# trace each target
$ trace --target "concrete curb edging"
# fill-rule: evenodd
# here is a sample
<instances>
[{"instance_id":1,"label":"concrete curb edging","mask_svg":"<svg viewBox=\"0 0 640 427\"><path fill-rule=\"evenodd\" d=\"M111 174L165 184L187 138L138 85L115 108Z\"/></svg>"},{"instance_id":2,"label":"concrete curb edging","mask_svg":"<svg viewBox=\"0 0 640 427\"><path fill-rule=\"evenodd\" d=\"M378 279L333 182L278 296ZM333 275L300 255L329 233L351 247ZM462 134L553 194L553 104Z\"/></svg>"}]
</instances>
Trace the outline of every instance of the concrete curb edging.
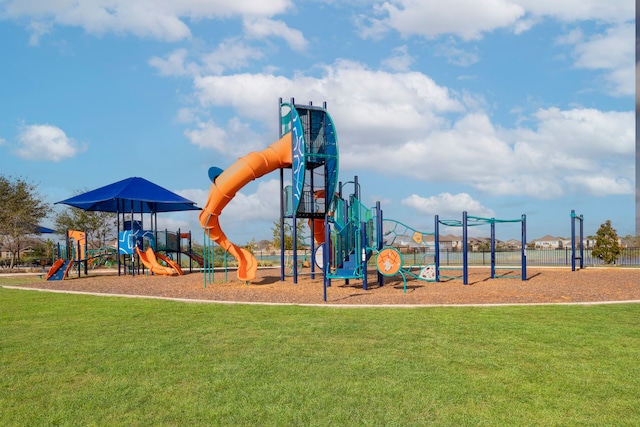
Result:
<instances>
[{"instance_id":1,"label":"concrete curb edging","mask_svg":"<svg viewBox=\"0 0 640 427\"><path fill-rule=\"evenodd\" d=\"M337 308L425 308L448 307L496 307L519 306L537 306L560 305L586 305L635 304L640 303L640 300L604 301L580 302L568 302L520 303L452 304L331 304L291 303L257 302L237 301L209 300L165 297L146 295L120 294L111 294L95 292L73 291L49 289L2 285L1 287L7 289L72 294L110 297L137 298L164 300L191 303L199 303L203 304L207 303L222 304L278 306L293 306L314 307Z\"/></svg>"}]
</instances>

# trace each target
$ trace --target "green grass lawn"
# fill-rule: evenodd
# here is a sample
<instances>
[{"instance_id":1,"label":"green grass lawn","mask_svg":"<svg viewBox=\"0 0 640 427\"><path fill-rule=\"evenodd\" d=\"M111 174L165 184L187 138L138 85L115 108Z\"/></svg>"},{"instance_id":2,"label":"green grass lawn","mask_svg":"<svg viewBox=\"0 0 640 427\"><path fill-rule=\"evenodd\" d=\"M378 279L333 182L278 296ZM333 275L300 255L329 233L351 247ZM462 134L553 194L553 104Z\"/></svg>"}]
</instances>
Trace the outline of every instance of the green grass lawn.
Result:
<instances>
[{"instance_id":1,"label":"green grass lawn","mask_svg":"<svg viewBox=\"0 0 640 427\"><path fill-rule=\"evenodd\" d=\"M392 426L431 425L550 425L634 426L640 424L640 305L497 307L476 308L350 309L315 307L194 304L168 301L58 294L0 289L0 425L23 426L69 425L124 426L191 425L329 426L374 425Z\"/></svg>"}]
</instances>

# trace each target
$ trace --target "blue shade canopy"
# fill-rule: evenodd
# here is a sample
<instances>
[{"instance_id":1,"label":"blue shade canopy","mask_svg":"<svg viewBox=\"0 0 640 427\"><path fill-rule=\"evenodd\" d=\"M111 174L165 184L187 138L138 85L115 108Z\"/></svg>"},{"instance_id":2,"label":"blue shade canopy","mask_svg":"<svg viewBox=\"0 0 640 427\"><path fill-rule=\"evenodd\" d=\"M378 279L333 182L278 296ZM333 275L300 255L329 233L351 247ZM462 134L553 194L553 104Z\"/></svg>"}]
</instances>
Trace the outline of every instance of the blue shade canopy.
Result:
<instances>
[{"instance_id":1,"label":"blue shade canopy","mask_svg":"<svg viewBox=\"0 0 640 427\"><path fill-rule=\"evenodd\" d=\"M63 204L89 211L96 211L122 213L132 212L138 213L178 212L176 211L201 210L195 203L151 182L139 177L131 177L56 203Z\"/></svg>"},{"instance_id":2,"label":"blue shade canopy","mask_svg":"<svg viewBox=\"0 0 640 427\"><path fill-rule=\"evenodd\" d=\"M51 234L56 232L55 230L42 226L38 226L36 229L36 233L39 234Z\"/></svg>"}]
</instances>

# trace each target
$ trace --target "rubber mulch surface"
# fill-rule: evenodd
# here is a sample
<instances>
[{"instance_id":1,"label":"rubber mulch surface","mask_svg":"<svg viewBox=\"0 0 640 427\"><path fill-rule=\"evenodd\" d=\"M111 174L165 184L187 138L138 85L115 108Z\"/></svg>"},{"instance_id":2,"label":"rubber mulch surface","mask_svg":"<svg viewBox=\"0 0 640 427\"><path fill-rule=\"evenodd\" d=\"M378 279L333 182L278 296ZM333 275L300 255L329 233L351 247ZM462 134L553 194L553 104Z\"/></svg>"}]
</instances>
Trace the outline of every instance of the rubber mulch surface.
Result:
<instances>
[{"instance_id":1,"label":"rubber mulch surface","mask_svg":"<svg viewBox=\"0 0 640 427\"><path fill-rule=\"evenodd\" d=\"M259 269L256 279L249 283L239 281L233 271L215 273L213 282L205 285L203 273L192 273L181 276L135 275L119 276L112 274L91 274L80 277L70 277L63 281L46 281L34 278L34 282L23 286L31 288L124 295L131 295L215 301L305 304L388 305L446 305L560 303L595 302L640 301L640 269L612 268L588 268L574 272L569 269L527 268L527 280L523 281L519 278L501 278L491 279L489 269L470 269L468 286L457 279L446 279L440 283L409 280L404 291L404 283L400 277L386 277L383 287L378 283L375 271L370 272L368 279L368 290L364 290L360 280L333 280L326 290L326 303L324 299L324 287L321 273L312 279L308 270L299 275L297 285L290 276L281 281L279 268ZM520 271L499 270L502 275L520 275ZM461 274L461 270L453 273L447 270L447 274Z\"/></svg>"}]
</instances>

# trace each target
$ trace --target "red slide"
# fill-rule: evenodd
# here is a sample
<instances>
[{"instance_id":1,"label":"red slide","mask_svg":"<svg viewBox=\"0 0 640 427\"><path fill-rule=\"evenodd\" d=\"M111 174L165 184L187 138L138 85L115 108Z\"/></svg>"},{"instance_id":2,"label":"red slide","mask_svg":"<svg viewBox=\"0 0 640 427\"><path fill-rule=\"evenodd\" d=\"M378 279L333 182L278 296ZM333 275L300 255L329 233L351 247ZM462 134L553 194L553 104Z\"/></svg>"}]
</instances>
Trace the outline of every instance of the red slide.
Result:
<instances>
[{"instance_id":1,"label":"red slide","mask_svg":"<svg viewBox=\"0 0 640 427\"><path fill-rule=\"evenodd\" d=\"M54 262L54 263L51 268L50 268L46 277L46 280L50 280L51 277L65 264L65 260L63 259L59 259Z\"/></svg>"}]
</instances>

